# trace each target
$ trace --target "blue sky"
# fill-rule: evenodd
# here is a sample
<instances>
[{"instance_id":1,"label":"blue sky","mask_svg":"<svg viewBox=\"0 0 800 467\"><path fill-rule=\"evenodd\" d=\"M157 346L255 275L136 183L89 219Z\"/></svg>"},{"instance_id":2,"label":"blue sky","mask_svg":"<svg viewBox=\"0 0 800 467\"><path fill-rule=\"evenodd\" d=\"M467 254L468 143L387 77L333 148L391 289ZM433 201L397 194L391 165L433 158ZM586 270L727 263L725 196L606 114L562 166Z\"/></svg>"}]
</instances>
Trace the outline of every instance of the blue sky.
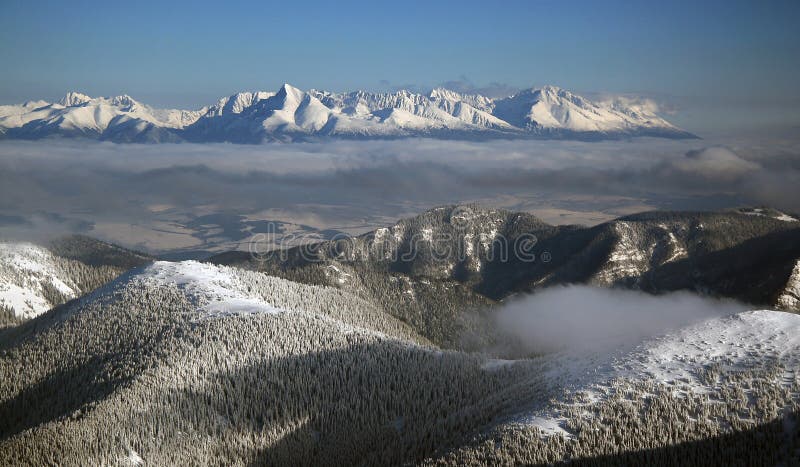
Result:
<instances>
[{"instance_id":1,"label":"blue sky","mask_svg":"<svg viewBox=\"0 0 800 467\"><path fill-rule=\"evenodd\" d=\"M679 110L675 118L713 126L755 121L761 124L798 124L800 66L800 2L796 1L517 1L337 2L193 1L155 2L17 1L0 1L0 103L13 103L32 98L54 99L73 88L94 95L127 94L156 106L198 107L237 90L272 89L287 81L301 88L348 90L359 88L375 90L408 85L423 88L454 80L466 80L480 87L496 81L513 87L554 84L581 92L620 93L650 96Z\"/></svg>"}]
</instances>

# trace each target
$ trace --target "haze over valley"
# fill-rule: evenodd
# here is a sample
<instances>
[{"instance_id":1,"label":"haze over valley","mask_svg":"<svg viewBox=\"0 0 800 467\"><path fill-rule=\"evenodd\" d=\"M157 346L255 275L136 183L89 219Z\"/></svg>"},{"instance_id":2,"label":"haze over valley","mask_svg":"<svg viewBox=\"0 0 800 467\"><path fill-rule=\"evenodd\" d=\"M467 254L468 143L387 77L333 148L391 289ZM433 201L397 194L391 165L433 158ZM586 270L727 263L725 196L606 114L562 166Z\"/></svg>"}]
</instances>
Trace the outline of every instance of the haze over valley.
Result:
<instances>
[{"instance_id":1,"label":"haze over valley","mask_svg":"<svg viewBox=\"0 0 800 467\"><path fill-rule=\"evenodd\" d=\"M594 225L624 215L654 209L689 210L714 210L767 205L791 213L800 210L795 194L800 172L791 155L800 149L790 134L781 139L745 138L734 139L674 140L646 138L608 142L507 140L480 142L422 139L250 145L206 144L126 145L80 140L29 142L6 141L0 144L0 178L5 194L0 201L0 232L11 238L50 238L64 234L84 234L155 254L174 254L197 259L227 249L247 249L247 241L254 233L269 233L278 242L290 233L296 242L327 239L338 233L360 234L438 205L472 202L487 206L532 212L549 223Z\"/></svg>"}]
</instances>

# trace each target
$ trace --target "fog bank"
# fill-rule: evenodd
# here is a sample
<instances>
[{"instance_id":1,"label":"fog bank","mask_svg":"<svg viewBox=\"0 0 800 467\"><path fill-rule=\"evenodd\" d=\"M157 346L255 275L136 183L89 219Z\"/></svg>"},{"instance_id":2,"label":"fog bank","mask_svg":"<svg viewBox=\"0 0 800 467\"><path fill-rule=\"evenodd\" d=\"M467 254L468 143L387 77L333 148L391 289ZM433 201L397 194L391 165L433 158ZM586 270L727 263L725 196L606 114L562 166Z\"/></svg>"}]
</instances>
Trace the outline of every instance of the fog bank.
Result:
<instances>
[{"instance_id":1,"label":"fog bank","mask_svg":"<svg viewBox=\"0 0 800 467\"><path fill-rule=\"evenodd\" d=\"M577 285L544 289L534 294L514 299L500 308L495 316L495 323L500 333L512 339L511 346L520 348L523 354L542 353L563 350L601 350L616 346L636 343L647 337L659 335L692 323L747 310L746 306L735 302L704 297L688 292L677 292L657 296L635 291L598 288Z\"/></svg>"}]
</instances>

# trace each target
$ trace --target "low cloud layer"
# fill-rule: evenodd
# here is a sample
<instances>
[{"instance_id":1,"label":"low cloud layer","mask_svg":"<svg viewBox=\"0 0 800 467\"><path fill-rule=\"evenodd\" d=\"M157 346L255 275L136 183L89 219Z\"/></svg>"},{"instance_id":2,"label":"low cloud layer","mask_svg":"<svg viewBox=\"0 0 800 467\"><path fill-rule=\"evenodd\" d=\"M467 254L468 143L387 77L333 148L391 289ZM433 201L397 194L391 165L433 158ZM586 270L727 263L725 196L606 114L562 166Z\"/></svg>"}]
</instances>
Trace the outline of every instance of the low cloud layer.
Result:
<instances>
[{"instance_id":1,"label":"low cloud layer","mask_svg":"<svg viewBox=\"0 0 800 467\"><path fill-rule=\"evenodd\" d=\"M668 110L663 108L659 103L652 99L639 96L632 96L617 95L613 96L601 96L598 100L610 106L614 106L618 105L625 108L635 108L646 112L658 114Z\"/></svg>"},{"instance_id":2,"label":"low cloud layer","mask_svg":"<svg viewBox=\"0 0 800 467\"><path fill-rule=\"evenodd\" d=\"M0 236L18 235L29 226L37 230L44 218L51 231L85 231L97 221L148 224L155 218L178 225L192 220L193 216L219 212L243 215L277 209L318 215L327 209L357 221L373 217L389 220L432 205L477 200L490 204L495 200L525 199L551 206L572 202L571 209L600 210L614 206L601 200L625 197L653 207L669 209L714 209L744 205L767 205L784 210L800 212L800 147L794 139L773 139L767 144L754 143L726 145L642 138L631 141L587 142L521 140L474 142L415 139L386 141L273 144L254 146L222 144L123 145L82 141L0 142ZM525 206L535 212L536 204Z\"/></svg>"},{"instance_id":3,"label":"low cloud layer","mask_svg":"<svg viewBox=\"0 0 800 467\"><path fill-rule=\"evenodd\" d=\"M711 179L730 180L753 173L762 168L759 164L744 159L730 149L720 146L688 151L683 159L679 159L673 162L673 168L686 173L696 173Z\"/></svg>"},{"instance_id":4,"label":"low cloud layer","mask_svg":"<svg viewBox=\"0 0 800 467\"><path fill-rule=\"evenodd\" d=\"M636 343L647 337L659 335L692 323L716 317L729 315L747 309L742 305L734 302L705 298L686 292L680 292L657 296L634 291L594 288L586 286L567 286L550 288L510 302L497 311L495 322L502 335L510 336L521 349L523 355L564 350L592 351L615 346Z\"/></svg>"}]
</instances>

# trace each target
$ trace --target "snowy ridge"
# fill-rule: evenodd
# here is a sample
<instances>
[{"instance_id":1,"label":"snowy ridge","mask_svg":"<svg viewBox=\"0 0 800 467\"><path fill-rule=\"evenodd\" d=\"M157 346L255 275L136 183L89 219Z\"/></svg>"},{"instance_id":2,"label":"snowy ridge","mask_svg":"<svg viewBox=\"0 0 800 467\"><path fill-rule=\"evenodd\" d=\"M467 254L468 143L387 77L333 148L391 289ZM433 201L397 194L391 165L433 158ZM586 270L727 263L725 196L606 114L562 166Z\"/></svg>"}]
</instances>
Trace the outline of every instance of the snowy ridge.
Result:
<instances>
[{"instance_id":1,"label":"snowy ridge","mask_svg":"<svg viewBox=\"0 0 800 467\"><path fill-rule=\"evenodd\" d=\"M216 104L196 110L154 109L125 95L107 98L94 98L78 92L70 92L57 103L31 102L20 105L0 106L0 136L9 138L36 139L52 136L79 136L119 142L176 142L180 141L252 143L301 140L325 137L368 138L423 136L459 138L523 137L527 136L598 139L633 136L694 137L658 116L655 107L631 101L594 102L554 86L527 90L506 98L494 99L478 95L467 95L440 88L423 95L404 90L391 93L304 91L284 83L278 91L241 92L219 100Z\"/></svg>"},{"instance_id":2,"label":"snowy ridge","mask_svg":"<svg viewBox=\"0 0 800 467\"><path fill-rule=\"evenodd\" d=\"M168 109L154 109L138 102L129 96L125 95L108 98L93 98L77 92L69 92L57 103L36 102L23 104L22 106L0 106L0 127L5 135L13 138L30 139L38 139L55 135L71 137L76 136L123 142L177 141L181 139L169 131L185 127L195 121L207 110L191 111Z\"/></svg>"},{"instance_id":3,"label":"snowy ridge","mask_svg":"<svg viewBox=\"0 0 800 467\"><path fill-rule=\"evenodd\" d=\"M713 390L717 382L704 379L703 372L710 365L719 365L725 372L749 368L759 368L774 362L780 362L785 370L770 383L783 387L789 387L800 379L800 315L779 311L759 310L745 312L697 323L659 337L649 339L636 346L625 348L612 353L600 352L593 354L558 354L543 358L546 378L555 386L563 389L564 394L582 394L584 399L594 403L608 399L614 381L637 382L652 382L669 387L676 395L688 391L703 395ZM514 422L538 426L546 433L570 434L563 429L565 421L564 408L549 404L519 415ZM507 361L488 361L485 367L489 372L514 363ZM565 401L567 406L577 407L575 401Z\"/></svg>"},{"instance_id":4,"label":"snowy ridge","mask_svg":"<svg viewBox=\"0 0 800 467\"><path fill-rule=\"evenodd\" d=\"M67 298L74 298L80 294L79 288L66 275L56 263L55 258L47 249L28 243L0 242L0 305L10 310L18 317L28 319L33 318L47 311L55 305L50 300L46 288L53 289Z\"/></svg>"}]
</instances>

